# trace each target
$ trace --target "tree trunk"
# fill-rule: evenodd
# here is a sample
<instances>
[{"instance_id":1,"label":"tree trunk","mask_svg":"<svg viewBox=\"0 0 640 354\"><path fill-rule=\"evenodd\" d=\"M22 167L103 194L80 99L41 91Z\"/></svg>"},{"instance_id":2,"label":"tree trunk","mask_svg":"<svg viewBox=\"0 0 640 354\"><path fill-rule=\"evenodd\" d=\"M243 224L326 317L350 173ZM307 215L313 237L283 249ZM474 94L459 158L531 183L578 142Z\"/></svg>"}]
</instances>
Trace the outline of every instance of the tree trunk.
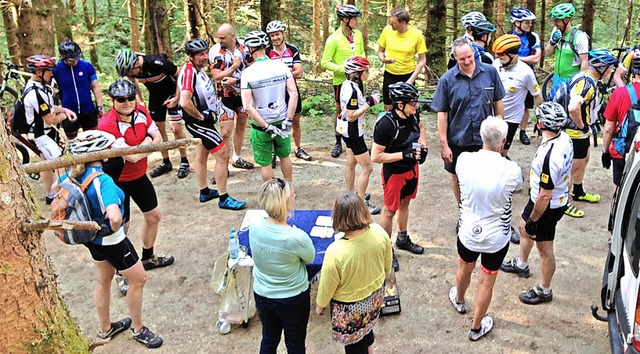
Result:
<instances>
[{"instance_id":1,"label":"tree trunk","mask_svg":"<svg viewBox=\"0 0 640 354\"><path fill-rule=\"evenodd\" d=\"M148 24L149 22L148 17L149 17L147 9L147 0L139 0L139 7L142 11L141 20L141 36L143 40L144 44L144 53L153 53L153 47L151 35Z\"/></svg>"},{"instance_id":2,"label":"tree trunk","mask_svg":"<svg viewBox=\"0 0 640 354\"><path fill-rule=\"evenodd\" d=\"M353 5L355 5L355 0L346 0L346 4Z\"/></svg>"},{"instance_id":3,"label":"tree trunk","mask_svg":"<svg viewBox=\"0 0 640 354\"><path fill-rule=\"evenodd\" d=\"M273 20L279 19L279 0L260 0L261 27L264 29L269 22Z\"/></svg>"},{"instance_id":4,"label":"tree trunk","mask_svg":"<svg viewBox=\"0 0 640 354\"><path fill-rule=\"evenodd\" d=\"M62 0L53 0L54 8L53 6L54 12L55 36L57 43L61 43L65 39L73 39L73 34L69 23L69 19L72 13Z\"/></svg>"},{"instance_id":5,"label":"tree trunk","mask_svg":"<svg viewBox=\"0 0 640 354\"><path fill-rule=\"evenodd\" d=\"M88 345L61 299L56 284L56 276L46 252L41 232L23 232L20 227L22 222L40 216L22 169L13 157L15 150L8 137L4 119L0 119L0 151L9 152L0 154L0 204L2 210L11 212L0 213L0 252L3 256L0 260L0 303L3 304L0 311L0 328L2 328L2 340L0 340L0 352L5 353L25 352L30 353L87 353ZM49 31L48 43L53 41L53 26L43 27ZM21 19L32 21L36 13L28 13L26 17L21 16ZM38 2L35 9L49 9ZM40 47L41 43L34 43L30 50ZM41 22L42 18L30 23Z\"/></svg>"},{"instance_id":6,"label":"tree trunk","mask_svg":"<svg viewBox=\"0 0 640 354\"><path fill-rule=\"evenodd\" d=\"M369 13L368 9L369 5L368 0L362 0L362 19L361 26L363 38L363 43L366 57L368 50L368 23Z\"/></svg>"},{"instance_id":7,"label":"tree trunk","mask_svg":"<svg viewBox=\"0 0 640 354\"><path fill-rule=\"evenodd\" d=\"M628 0L628 5L627 7L628 11L625 29L622 46L624 46L624 41L626 40L630 40L631 38L631 33L630 33L633 20L633 4L634 0Z\"/></svg>"},{"instance_id":8,"label":"tree trunk","mask_svg":"<svg viewBox=\"0 0 640 354\"><path fill-rule=\"evenodd\" d=\"M540 29L539 35L541 43L541 54L540 67L544 69L545 55L544 49L543 45L546 45L543 43L546 43L547 37L545 33L546 31L547 17L546 15L545 16L541 16L539 17ZM546 8L547 8L546 4L546 0L542 0L541 3L541 13L546 14Z\"/></svg>"},{"instance_id":9,"label":"tree trunk","mask_svg":"<svg viewBox=\"0 0 640 354\"><path fill-rule=\"evenodd\" d=\"M82 0L82 6L85 25L87 32L89 44L90 59L93 64L99 71L98 58L95 47L95 43L94 24L91 20L88 7L87 0Z\"/></svg>"},{"instance_id":10,"label":"tree trunk","mask_svg":"<svg viewBox=\"0 0 640 354\"><path fill-rule=\"evenodd\" d=\"M196 0L185 0L185 15L187 32L186 35L188 39L200 38L200 33L199 33L197 17L196 11Z\"/></svg>"},{"instance_id":11,"label":"tree trunk","mask_svg":"<svg viewBox=\"0 0 640 354\"><path fill-rule=\"evenodd\" d=\"M452 15L452 29L453 27L452 41L456 39L461 34L458 32L459 14L459 7L458 0L453 0L452 3L453 8Z\"/></svg>"},{"instance_id":12,"label":"tree trunk","mask_svg":"<svg viewBox=\"0 0 640 354\"><path fill-rule=\"evenodd\" d=\"M163 0L146 0L146 4L147 20L146 24L147 30L145 30L149 33L150 41L150 46L147 50L147 52L151 52L157 55L167 54L166 40L164 36L163 28L165 19L166 11L164 8Z\"/></svg>"},{"instance_id":13,"label":"tree trunk","mask_svg":"<svg viewBox=\"0 0 640 354\"><path fill-rule=\"evenodd\" d=\"M52 8L52 0L32 0L33 8L21 8L18 19L19 26L18 34L19 44L23 58L36 54L45 54L51 56L55 56L54 43L53 23Z\"/></svg>"},{"instance_id":14,"label":"tree trunk","mask_svg":"<svg viewBox=\"0 0 640 354\"><path fill-rule=\"evenodd\" d=\"M388 19L390 17L394 7L393 0L386 0L387 8L386 15Z\"/></svg>"},{"instance_id":15,"label":"tree trunk","mask_svg":"<svg viewBox=\"0 0 640 354\"><path fill-rule=\"evenodd\" d=\"M536 12L536 0L526 0L526 8L530 10L534 13ZM539 18L542 17L541 15ZM546 0L542 0L544 1Z\"/></svg>"},{"instance_id":16,"label":"tree trunk","mask_svg":"<svg viewBox=\"0 0 640 354\"><path fill-rule=\"evenodd\" d=\"M496 10L494 19L495 19L494 25L495 25L497 29L495 35L496 38L501 35L505 33L504 27L505 21L505 0L497 0L495 3ZM489 47L484 49L489 50Z\"/></svg>"},{"instance_id":17,"label":"tree trunk","mask_svg":"<svg viewBox=\"0 0 640 354\"><path fill-rule=\"evenodd\" d=\"M595 13L595 0L584 0L584 7L582 19L582 30L586 32L589 36L589 46L591 47L592 38L593 36L593 21Z\"/></svg>"},{"instance_id":18,"label":"tree trunk","mask_svg":"<svg viewBox=\"0 0 640 354\"><path fill-rule=\"evenodd\" d=\"M484 14L488 21L494 23L493 18L494 20L494 13L493 15L494 9L493 10L494 0L483 0L483 9L482 13Z\"/></svg>"},{"instance_id":19,"label":"tree trunk","mask_svg":"<svg viewBox=\"0 0 640 354\"><path fill-rule=\"evenodd\" d=\"M209 1L203 1L196 5L196 9L198 17L202 20L202 26L200 32L204 31L208 40L211 44L215 43L215 35L211 29L211 25L215 19L211 16L212 12L211 11L208 15L205 9L205 4L211 5Z\"/></svg>"},{"instance_id":20,"label":"tree trunk","mask_svg":"<svg viewBox=\"0 0 640 354\"><path fill-rule=\"evenodd\" d=\"M131 49L135 52L140 52L140 34L138 14L136 0L127 0L129 16L130 28L131 31L130 34L131 39L130 44Z\"/></svg>"},{"instance_id":21,"label":"tree trunk","mask_svg":"<svg viewBox=\"0 0 640 354\"><path fill-rule=\"evenodd\" d=\"M236 27L235 12L235 1L233 0L227 0L227 15L228 23L235 27Z\"/></svg>"},{"instance_id":22,"label":"tree trunk","mask_svg":"<svg viewBox=\"0 0 640 354\"><path fill-rule=\"evenodd\" d=\"M322 43L326 43L326 41L330 34L329 23L329 19L331 15L330 11L329 10L329 0L319 0L321 1L322 11L322 16L321 14L322 22Z\"/></svg>"},{"instance_id":23,"label":"tree trunk","mask_svg":"<svg viewBox=\"0 0 640 354\"><path fill-rule=\"evenodd\" d=\"M20 65L22 63L21 50L20 46L19 46L17 33L18 31L16 19L17 18L16 7L13 5L6 4L8 5L3 6L2 13L3 23L5 30L7 40L7 44L10 60L12 63Z\"/></svg>"},{"instance_id":24,"label":"tree trunk","mask_svg":"<svg viewBox=\"0 0 640 354\"><path fill-rule=\"evenodd\" d=\"M428 0L427 3L429 8L428 15L428 26L425 31L425 35L426 43L431 43L430 48L426 55L427 65L434 71L439 74L446 72L446 64L447 52L445 44L446 40L446 9L445 0Z\"/></svg>"},{"instance_id":25,"label":"tree trunk","mask_svg":"<svg viewBox=\"0 0 640 354\"><path fill-rule=\"evenodd\" d=\"M92 22L92 29L89 34L90 43L91 49L90 56L92 64L96 70L100 71L99 59L96 47L95 32L95 25L97 21L97 7L96 0L92 0L93 11Z\"/></svg>"},{"instance_id":26,"label":"tree trunk","mask_svg":"<svg viewBox=\"0 0 640 354\"><path fill-rule=\"evenodd\" d=\"M313 12L313 47L314 59L312 63L314 73L318 74L321 72L319 63L321 59L321 13L320 0L312 0Z\"/></svg>"}]
</instances>

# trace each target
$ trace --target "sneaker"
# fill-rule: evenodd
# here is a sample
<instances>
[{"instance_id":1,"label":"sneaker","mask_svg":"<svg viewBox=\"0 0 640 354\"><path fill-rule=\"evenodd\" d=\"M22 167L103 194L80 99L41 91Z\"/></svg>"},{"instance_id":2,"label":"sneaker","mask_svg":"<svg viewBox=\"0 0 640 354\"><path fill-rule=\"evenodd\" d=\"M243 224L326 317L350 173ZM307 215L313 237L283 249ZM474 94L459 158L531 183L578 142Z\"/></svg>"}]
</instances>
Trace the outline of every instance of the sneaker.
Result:
<instances>
[{"instance_id":1,"label":"sneaker","mask_svg":"<svg viewBox=\"0 0 640 354\"><path fill-rule=\"evenodd\" d=\"M399 263L394 251L392 249L392 266L394 270L394 272L398 272L400 268Z\"/></svg>"},{"instance_id":2,"label":"sneaker","mask_svg":"<svg viewBox=\"0 0 640 354\"><path fill-rule=\"evenodd\" d=\"M312 159L312 157L301 148L296 148L294 153L297 158L302 159L306 161L311 161Z\"/></svg>"},{"instance_id":3,"label":"sneaker","mask_svg":"<svg viewBox=\"0 0 640 354\"><path fill-rule=\"evenodd\" d=\"M400 238L397 239L395 244L398 249L405 250L410 252L414 254L423 254L425 249L421 246L412 242L408 234L404 240L398 239Z\"/></svg>"},{"instance_id":4,"label":"sneaker","mask_svg":"<svg viewBox=\"0 0 640 354\"><path fill-rule=\"evenodd\" d=\"M204 194L200 193L199 197L199 201L202 203L206 202L219 197L219 193L217 190L213 189L209 189L209 193L208 194Z\"/></svg>"},{"instance_id":5,"label":"sneaker","mask_svg":"<svg viewBox=\"0 0 640 354\"><path fill-rule=\"evenodd\" d=\"M246 202L242 201L238 201L231 197L229 195L226 200L224 202L220 201L218 203L219 208L224 209L235 210L239 210L243 209L246 205Z\"/></svg>"},{"instance_id":6,"label":"sneaker","mask_svg":"<svg viewBox=\"0 0 640 354\"><path fill-rule=\"evenodd\" d=\"M365 200L365 204L366 204L371 214L374 215L380 214L381 210L379 207L375 206L370 204L368 200Z\"/></svg>"},{"instance_id":7,"label":"sneaker","mask_svg":"<svg viewBox=\"0 0 640 354\"><path fill-rule=\"evenodd\" d=\"M132 322L131 318L128 317L116 322L111 322L111 326L109 331L105 333L99 332L98 333L95 339L91 342L90 347L94 347L108 343L108 342L118 334L130 328Z\"/></svg>"},{"instance_id":8,"label":"sneaker","mask_svg":"<svg viewBox=\"0 0 640 354\"><path fill-rule=\"evenodd\" d=\"M536 284L531 290L523 292L519 294L519 298L521 302L532 305L549 302L551 302L553 298L552 289L548 294L544 294L543 290L541 289L539 284Z\"/></svg>"},{"instance_id":9,"label":"sneaker","mask_svg":"<svg viewBox=\"0 0 640 354\"><path fill-rule=\"evenodd\" d=\"M455 309L459 314L464 314L467 312L467 308L466 301L461 302L463 303L458 303L457 300L457 286L456 288L455 286L450 289L449 294L449 298Z\"/></svg>"},{"instance_id":10,"label":"sneaker","mask_svg":"<svg viewBox=\"0 0 640 354\"><path fill-rule=\"evenodd\" d=\"M124 296L126 296L128 291L128 281L125 277L118 273L116 277L116 282L121 294Z\"/></svg>"},{"instance_id":11,"label":"sneaker","mask_svg":"<svg viewBox=\"0 0 640 354\"><path fill-rule=\"evenodd\" d=\"M501 270L508 273L515 273L518 277L525 278L529 278L531 274L530 273L530 268L528 264L525 268L521 268L517 266L517 258L513 258L512 260L506 261L501 264L500 269Z\"/></svg>"},{"instance_id":12,"label":"sneaker","mask_svg":"<svg viewBox=\"0 0 640 354\"><path fill-rule=\"evenodd\" d=\"M245 161L242 157L238 157L238 159L234 161L231 162L231 165L236 168L244 169L249 170L254 168L253 164L251 162Z\"/></svg>"},{"instance_id":13,"label":"sneaker","mask_svg":"<svg viewBox=\"0 0 640 354\"><path fill-rule=\"evenodd\" d=\"M583 210L577 208L570 203L567 204L567 209L565 210L565 214L572 217L577 218L582 218L585 214Z\"/></svg>"},{"instance_id":14,"label":"sneaker","mask_svg":"<svg viewBox=\"0 0 640 354\"><path fill-rule=\"evenodd\" d=\"M333 148L332 147L331 155L334 159L335 158L339 157L342 152L342 148L341 144L335 144Z\"/></svg>"},{"instance_id":15,"label":"sneaker","mask_svg":"<svg viewBox=\"0 0 640 354\"><path fill-rule=\"evenodd\" d=\"M152 270L152 269L164 267L169 266L173 264L175 260L173 256L158 256L154 255L149 259L142 261L143 266L145 270Z\"/></svg>"},{"instance_id":16,"label":"sneaker","mask_svg":"<svg viewBox=\"0 0 640 354\"><path fill-rule=\"evenodd\" d=\"M520 244L520 235L518 231L517 231L515 227L511 226L511 230L510 241L515 244Z\"/></svg>"},{"instance_id":17,"label":"sneaker","mask_svg":"<svg viewBox=\"0 0 640 354\"><path fill-rule=\"evenodd\" d=\"M163 343L163 341L161 337L157 335L152 332L145 326L143 326L138 334L136 333L133 328L131 329L133 333L133 338L137 341L143 344L148 348L156 348L160 347Z\"/></svg>"},{"instance_id":18,"label":"sneaker","mask_svg":"<svg viewBox=\"0 0 640 354\"><path fill-rule=\"evenodd\" d=\"M600 201L601 197L599 194L593 194L585 192L585 194L581 196L576 197L574 193L571 194L573 200L576 201L585 201L591 203L596 203Z\"/></svg>"},{"instance_id":19,"label":"sneaker","mask_svg":"<svg viewBox=\"0 0 640 354\"><path fill-rule=\"evenodd\" d=\"M173 168L171 163L162 163L152 170L149 174L152 178L155 178L160 176L173 170L171 169Z\"/></svg>"},{"instance_id":20,"label":"sneaker","mask_svg":"<svg viewBox=\"0 0 640 354\"><path fill-rule=\"evenodd\" d=\"M488 316L485 316L481 321L481 325L480 330L479 332L475 332L470 329L469 332L468 336L469 340L473 341L477 341L491 331L493 327L493 321L492 317Z\"/></svg>"},{"instance_id":21,"label":"sneaker","mask_svg":"<svg viewBox=\"0 0 640 354\"><path fill-rule=\"evenodd\" d=\"M522 130L520 130L520 134L519 138L522 144L525 145L530 145L530 141L526 133L526 131Z\"/></svg>"},{"instance_id":22,"label":"sneaker","mask_svg":"<svg viewBox=\"0 0 640 354\"><path fill-rule=\"evenodd\" d=\"M189 163L183 163L185 162L181 163L179 169L177 173L177 177L180 179L182 179L188 176L189 172Z\"/></svg>"}]
</instances>

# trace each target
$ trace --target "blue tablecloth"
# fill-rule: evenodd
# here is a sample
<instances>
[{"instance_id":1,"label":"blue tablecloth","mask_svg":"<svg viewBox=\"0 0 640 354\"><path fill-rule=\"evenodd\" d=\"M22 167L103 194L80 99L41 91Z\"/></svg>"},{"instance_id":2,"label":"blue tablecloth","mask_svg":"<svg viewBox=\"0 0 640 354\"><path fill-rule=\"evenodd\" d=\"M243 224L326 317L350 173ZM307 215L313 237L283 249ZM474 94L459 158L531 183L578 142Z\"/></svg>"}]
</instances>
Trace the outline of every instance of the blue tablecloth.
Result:
<instances>
[{"instance_id":1,"label":"blue tablecloth","mask_svg":"<svg viewBox=\"0 0 640 354\"><path fill-rule=\"evenodd\" d=\"M293 218L289 220L289 224L294 225L309 234L316 223L318 216L331 216L331 210L295 210ZM306 265L310 281L316 274L320 272L325 252L328 246L334 241L334 237L324 238L310 237L316 250L316 255L313 262ZM250 255L251 253L249 242L249 230L251 222L263 216L259 215L260 211L252 210L248 210L245 215L242 226L238 234L238 239L240 244L246 246Z\"/></svg>"}]
</instances>

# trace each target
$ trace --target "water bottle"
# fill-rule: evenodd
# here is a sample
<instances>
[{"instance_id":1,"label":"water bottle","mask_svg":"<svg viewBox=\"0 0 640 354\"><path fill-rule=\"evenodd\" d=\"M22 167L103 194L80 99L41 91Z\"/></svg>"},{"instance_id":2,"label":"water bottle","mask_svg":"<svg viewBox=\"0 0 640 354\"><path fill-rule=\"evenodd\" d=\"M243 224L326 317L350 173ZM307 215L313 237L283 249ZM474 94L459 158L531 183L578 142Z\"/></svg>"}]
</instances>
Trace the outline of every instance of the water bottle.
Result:
<instances>
[{"instance_id":1,"label":"water bottle","mask_svg":"<svg viewBox=\"0 0 640 354\"><path fill-rule=\"evenodd\" d=\"M235 261L238 257L239 249L239 244L236 233L236 229L235 228L231 228L231 232L229 236L229 247L230 259Z\"/></svg>"}]
</instances>

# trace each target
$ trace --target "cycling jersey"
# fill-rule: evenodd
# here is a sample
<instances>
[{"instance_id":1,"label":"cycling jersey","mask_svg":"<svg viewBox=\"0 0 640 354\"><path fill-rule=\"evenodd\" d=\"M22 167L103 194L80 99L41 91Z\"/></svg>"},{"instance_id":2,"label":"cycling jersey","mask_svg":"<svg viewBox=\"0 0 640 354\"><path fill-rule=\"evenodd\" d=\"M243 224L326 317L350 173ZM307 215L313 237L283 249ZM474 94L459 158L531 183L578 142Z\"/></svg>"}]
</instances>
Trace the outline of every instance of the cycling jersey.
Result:
<instances>
[{"instance_id":1,"label":"cycling jersey","mask_svg":"<svg viewBox=\"0 0 640 354\"><path fill-rule=\"evenodd\" d=\"M384 153L392 153L401 152L408 148L412 148L412 143L417 142L420 136L420 130L419 126L420 120L417 115L412 115L404 119L398 116L394 109L387 112L383 115L379 116L375 124L374 133L374 142L379 145L384 146ZM409 161L403 160L387 163L383 163L383 171L388 171L394 174L399 174L410 171L415 167L418 161Z\"/></svg>"},{"instance_id":2,"label":"cycling jersey","mask_svg":"<svg viewBox=\"0 0 640 354\"><path fill-rule=\"evenodd\" d=\"M219 84L217 88L217 93L219 97L223 97L238 96L240 91L240 84L239 82L242 72L248 65L248 58L252 58L247 47L245 47L242 41L237 40L233 53L225 47L218 43L209 49L209 61L212 68L222 71L233 64L233 58L237 56L241 59L241 64L239 68L235 70L231 76L239 81L232 86L226 88Z\"/></svg>"},{"instance_id":3,"label":"cycling jersey","mask_svg":"<svg viewBox=\"0 0 640 354\"><path fill-rule=\"evenodd\" d=\"M571 170L573 162L573 144L570 137L565 132L560 132L558 136L549 140L542 142L537 151L531 164L530 177L530 200L535 203L541 188L548 190L552 190L552 196L549 204L551 209L556 209L565 206L568 201L568 189L571 178Z\"/></svg>"},{"instance_id":4,"label":"cycling jersey","mask_svg":"<svg viewBox=\"0 0 640 354\"><path fill-rule=\"evenodd\" d=\"M525 99L528 92L533 96L538 96L541 92L533 71L527 64L519 59L514 66L508 69L503 67L499 59L496 59L492 65L497 69L505 91L505 95L502 100L504 107L504 120L513 123L520 123L522 119L525 109Z\"/></svg>"},{"instance_id":5,"label":"cycling jersey","mask_svg":"<svg viewBox=\"0 0 640 354\"><path fill-rule=\"evenodd\" d=\"M554 73L561 78L566 79L571 78L576 73L581 70L581 63L579 54L587 54L589 50L589 36L583 31L579 30L574 34L573 45L577 53L574 53L570 42L572 29L564 35L564 39L556 44L554 52L555 58L555 64Z\"/></svg>"},{"instance_id":6,"label":"cycling jersey","mask_svg":"<svg viewBox=\"0 0 640 354\"><path fill-rule=\"evenodd\" d=\"M178 69L174 64L162 56L156 55L145 55L143 58L143 63L140 72L135 78L148 89L150 95L160 95L168 97L176 93L176 85L175 74Z\"/></svg>"},{"instance_id":7,"label":"cycling jersey","mask_svg":"<svg viewBox=\"0 0 640 354\"><path fill-rule=\"evenodd\" d=\"M60 91L62 99L61 106L69 109L77 114L84 113L90 113L94 112L95 108L92 97L92 83L97 82L98 78L94 66L88 62L83 60L78 60L75 66L69 65L62 61L57 63L52 72Z\"/></svg>"},{"instance_id":8,"label":"cycling jersey","mask_svg":"<svg viewBox=\"0 0 640 354\"><path fill-rule=\"evenodd\" d=\"M540 39L537 33L533 32L527 32L519 33L514 30L508 32L508 34L513 34L519 37L521 44L517 54L520 57L525 57L533 55L537 52L541 50Z\"/></svg>"},{"instance_id":9,"label":"cycling jersey","mask_svg":"<svg viewBox=\"0 0 640 354\"><path fill-rule=\"evenodd\" d=\"M427 52L424 36L419 30L410 25L405 33L401 33L395 30L390 26L386 26L380 35L378 43L380 46L385 48L385 55L389 58L395 59L395 63L388 63L384 65L386 71L395 75L412 74L416 67L415 58L416 54L422 54Z\"/></svg>"},{"instance_id":10,"label":"cycling jersey","mask_svg":"<svg viewBox=\"0 0 640 354\"><path fill-rule=\"evenodd\" d=\"M640 45L635 45L635 46L631 48L626 52L624 57L619 66L618 67L625 72L625 73L629 71L631 67L631 60L635 51L640 49Z\"/></svg>"},{"instance_id":11,"label":"cycling jersey","mask_svg":"<svg viewBox=\"0 0 640 354\"><path fill-rule=\"evenodd\" d=\"M99 120L98 129L110 133L117 139L121 139L118 144L124 143L128 146L137 146L141 144L147 136L158 130L145 107L138 104L132 115L130 122L124 122L118 114L113 108ZM126 182L135 180L145 175L147 167L147 156L134 163L125 160L123 169L117 181L118 182Z\"/></svg>"},{"instance_id":12,"label":"cycling jersey","mask_svg":"<svg viewBox=\"0 0 640 354\"><path fill-rule=\"evenodd\" d=\"M287 110L287 103L285 100L287 79L292 77L292 74L288 67L281 62L269 60L266 56L258 59L250 66L243 71L241 79L241 89L245 90L250 88L253 99L253 103L255 108L260 115L269 125L280 121L286 118Z\"/></svg>"},{"instance_id":13,"label":"cycling jersey","mask_svg":"<svg viewBox=\"0 0 640 354\"><path fill-rule=\"evenodd\" d=\"M27 124L31 125L31 130L29 134L29 139L37 138L49 132L52 128L52 126L44 121L42 117L54 112L54 102L51 87L31 79L25 84L25 89L31 86L36 87L28 92L23 99L25 111L25 115Z\"/></svg>"},{"instance_id":14,"label":"cycling jersey","mask_svg":"<svg viewBox=\"0 0 640 354\"><path fill-rule=\"evenodd\" d=\"M358 30L354 29L351 37L347 37L342 31L342 29L338 29L329 36L326 41L325 46L321 60L322 67L329 71L333 72L333 85L339 85L346 80L343 63L348 58L354 56L366 56L364 48L362 33Z\"/></svg>"},{"instance_id":15,"label":"cycling jersey","mask_svg":"<svg viewBox=\"0 0 640 354\"><path fill-rule=\"evenodd\" d=\"M621 125L622 125L631 105L631 100L626 86L622 87L616 88L611 95L607 104L604 116L607 121L616 122L616 132L619 131ZM613 158L617 159L621 159L625 158L617 152L612 141L608 150ZM632 84L636 92L637 97L640 97L640 82L637 81Z\"/></svg>"},{"instance_id":16,"label":"cycling jersey","mask_svg":"<svg viewBox=\"0 0 640 354\"><path fill-rule=\"evenodd\" d=\"M272 60L279 60L283 62L287 67L292 68L294 64L300 64L301 62L299 50L296 46L286 43L285 44L285 48L281 54L271 44L266 50L266 55Z\"/></svg>"},{"instance_id":17,"label":"cycling jersey","mask_svg":"<svg viewBox=\"0 0 640 354\"><path fill-rule=\"evenodd\" d=\"M356 110L363 106L366 102L359 85L354 82L347 79L341 86L340 99L341 113L337 118L336 131L344 136L353 138L362 136L364 135L365 117L365 113L355 121L348 121L348 110Z\"/></svg>"},{"instance_id":18,"label":"cycling jersey","mask_svg":"<svg viewBox=\"0 0 640 354\"><path fill-rule=\"evenodd\" d=\"M216 95L215 86L210 78L202 68L199 72L190 61L184 65L178 78L178 84L181 91L188 91L192 93L192 101L197 109L201 112L208 109L217 113L220 121L226 120L226 114L233 116L233 112L229 110L221 111L220 99ZM187 119L192 122L197 120L189 115L187 111L183 109L183 118Z\"/></svg>"},{"instance_id":19,"label":"cycling jersey","mask_svg":"<svg viewBox=\"0 0 640 354\"><path fill-rule=\"evenodd\" d=\"M569 93L570 100L578 99L581 103L580 112L585 131L580 130L570 117L568 117L568 124L565 132L573 139L582 139L589 138L592 132L588 128L592 122L591 115L597 104L597 96L598 92L597 83L597 79L583 70L572 77L567 85L572 88Z\"/></svg>"}]
</instances>

